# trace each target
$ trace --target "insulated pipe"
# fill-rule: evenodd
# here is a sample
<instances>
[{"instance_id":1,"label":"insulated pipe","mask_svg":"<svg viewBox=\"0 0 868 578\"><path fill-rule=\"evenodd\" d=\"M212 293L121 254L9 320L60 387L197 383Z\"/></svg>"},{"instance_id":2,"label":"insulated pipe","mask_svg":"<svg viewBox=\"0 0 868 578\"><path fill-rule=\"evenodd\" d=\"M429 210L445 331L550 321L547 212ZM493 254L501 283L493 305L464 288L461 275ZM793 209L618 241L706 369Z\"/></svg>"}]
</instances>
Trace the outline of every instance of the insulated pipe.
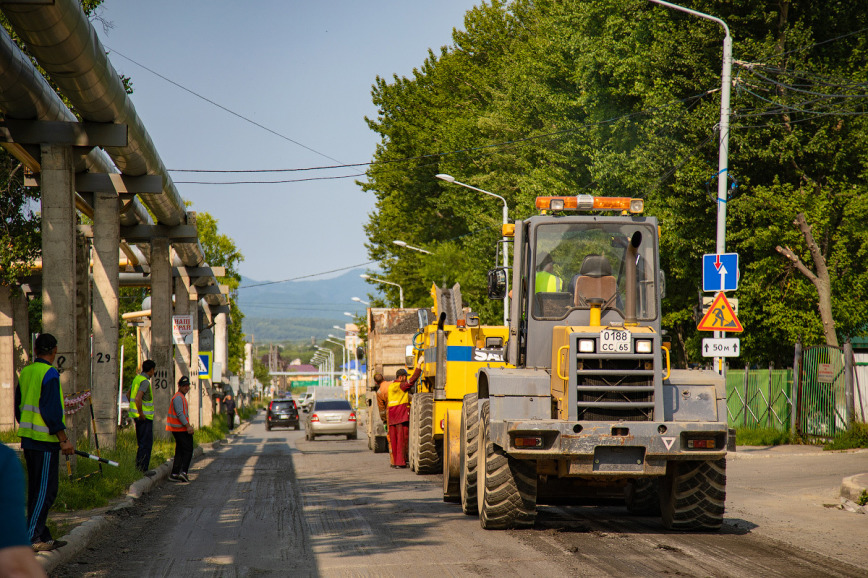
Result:
<instances>
[{"instance_id":1,"label":"insulated pipe","mask_svg":"<svg viewBox=\"0 0 868 578\"><path fill-rule=\"evenodd\" d=\"M79 121L57 95L48 83L36 69L30 60L11 39L5 29L0 26L0 108L6 117L22 120L41 120L75 122ZM76 171L80 172L86 169L100 173L118 173L117 169L103 150L95 148L83 159L76 160ZM121 225L128 226L138 224L152 224L151 217L138 199L134 199L132 207L120 215Z\"/></svg>"},{"instance_id":2,"label":"insulated pipe","mask_svg":"<svg viewBox=\"0 0 868 578\"><path fill-rule=\"evenodd\" d=\"M163 194L140 194L142 200L153 212L160 224L173 226L185 223L185 205L167 172L117 73L111 64L100 41L77 0L56 0L50 5L3 4L3 11L15 31L27 46L28 50L48 73L84 120L95 122L122 123L128 126L129 141L127 147L105 147L108 153L122 173L133 176L150 174L163 176ZM189 265L198 265L199 261L188 258L184 261Z\"/></svg>"},{"instance_id":3,"label":"insulated pipe","mask_svg":"<svg viewBox=\"0 0 868 578\"><path fill-rule=\"evenodd\" d=\"M112 122L126 124L128 128L128 145L124 147L104 147L122 173L133 176L160 175L163 179L163 194L140 193L139 196L162 225L195 224L195 218L188 219L184 202L174 185L129 97L119 76L111 64L96 33L76 0L56 0L50 5L3 4L2 9L13 28L27 46L28 50L53 79L84 120L95 122ZM172 244L185 266L201 266L205 256L199 241L195 243ZM209 303L221 305L227 302L222 295L208 297ZM216 278L205 283L216 284Z\"/></svg>"}]
</instances>

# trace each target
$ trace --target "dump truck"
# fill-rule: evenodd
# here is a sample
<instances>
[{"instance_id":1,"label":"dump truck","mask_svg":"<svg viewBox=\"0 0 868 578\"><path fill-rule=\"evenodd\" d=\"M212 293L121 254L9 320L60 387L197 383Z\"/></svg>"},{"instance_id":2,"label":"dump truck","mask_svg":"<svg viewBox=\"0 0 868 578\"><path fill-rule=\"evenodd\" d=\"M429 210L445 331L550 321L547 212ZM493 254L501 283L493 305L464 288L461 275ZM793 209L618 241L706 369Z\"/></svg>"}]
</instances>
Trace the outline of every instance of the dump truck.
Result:
<instances>
[{"instance_id":1,"label":"dump truck","mask_svg":"<svg viewBox=\"0 0 868 578\"><path fill-rule=\"evenodd\" d=\"M661 303L665 284L659 261L659 230L656 218L643 216L642 199L582 196L538 197L535 203L541 214L504 226L504 235L513 239L507 366L480 368L476 392L464 396L460 421L461 442L460 496L463 512L478 515L483 529L521 528L534 525L537 501L554 496L622 495L630 513L660 515L666 529L713 532L721 527L725 502L727 431L724 378L713 371L671 370L669 353L661 329ZM489 271L488 293L492 299L506 298L506 269Z\"/></svg>"},{"instance_id":2,"label":"dump truck","mask_svg":"<svg viewBox=\"0 0 868 578\"><path fill-rule=\"evenodd\" d=\"M464 395L476 391L476 374L480 368L504 366L503 351L508 329L503 326L481 326L477 315L462 306L460 285L456 284L450 289L431 286L432 306L430 319L427 310L419 310L419 329L412 339L416 356L423 354L422 373L412 397L409 431L409 467L418 474L443 473L443 494L446 501L458 501L459 467L459 423Z\"/></svg>"},{"instance_id":3,"label":"dump truck","mask_svg":"<svg viewBox=\"0 0 868 578\"><path fill-rule=\"evenodd\" d=\"M367 382L369 386L365 396L366 410L366 421L365 426L368 437L368 448L377 453L384 453L388 451L388 441L385 425L380 417L376 397L376 387L373 377L376 373L382 374L386 380L394 380L396 371L408 365L408 347L412 353L411 343L418 326L418 308L368 308L367 313L367 321L368 331L366 347L367 365Z\"/></svg>"}]
</instances>

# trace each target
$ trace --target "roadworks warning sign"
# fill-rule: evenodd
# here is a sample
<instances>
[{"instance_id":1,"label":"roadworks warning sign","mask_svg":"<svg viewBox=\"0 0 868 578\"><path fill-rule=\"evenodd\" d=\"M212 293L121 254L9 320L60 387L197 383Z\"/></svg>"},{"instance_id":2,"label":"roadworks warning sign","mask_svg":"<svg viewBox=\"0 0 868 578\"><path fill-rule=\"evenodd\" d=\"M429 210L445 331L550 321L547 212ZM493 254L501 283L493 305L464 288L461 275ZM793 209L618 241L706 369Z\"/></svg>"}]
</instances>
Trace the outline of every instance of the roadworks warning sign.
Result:
<instances>
[{"instance_id":1,"label":"roadworks warning sign","mask_svg":"<svg viewBox=\"0 0 868 578\"><path fill-rule=\"evenodd\" d=\"M743 327L737 317L732 307L726 298L724 292L719 292L713 302L707 313L704 315L697 328L698 330L704 331L743 332Z\"/></svg>"}]
</instances>

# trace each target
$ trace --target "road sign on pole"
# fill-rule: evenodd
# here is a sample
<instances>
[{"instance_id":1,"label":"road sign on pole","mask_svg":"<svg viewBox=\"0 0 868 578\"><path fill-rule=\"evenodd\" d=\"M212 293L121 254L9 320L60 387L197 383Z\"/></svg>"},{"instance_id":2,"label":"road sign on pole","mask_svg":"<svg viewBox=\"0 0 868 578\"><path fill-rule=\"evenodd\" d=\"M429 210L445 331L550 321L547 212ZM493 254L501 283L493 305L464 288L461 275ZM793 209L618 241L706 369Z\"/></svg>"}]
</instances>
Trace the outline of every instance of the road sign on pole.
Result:
<instances>
[{"instance_id":1,"label":"road sign on pole","mask_svg":"<svg viewBox=\"0 0 868 578\"><path fill-rule=\"evenodd\" d=\"M703 291L708 292L733 291L737 289L739 276L738 261L738 253L727 253L725 254L709 254L703 255Z\"/></svg>"},{"instance_id":2,"label":"road sign on pole","mask_svg":"<svg viewBox=\"0 0 868 578\"><path fill-rule=\"evenodd\" d=\"M705 338L702 342L702 355L705 357L738 357L740 350L740 338Z\"/></svg>"},{"instance_id":3,"label":"road sign on pole","mask_svg":"<svg viewBox=\"0 0 868 578\"><path fill-rule=\"evenodd\" d=\"M705 331L742 332L744 329L726 298L724 293L720 291L717 295L708 312L704 315L697 328L699 331Z\"/></svg>"},{"instance_id":4,"label":"road sign on pole","mask_svg":"<svg viewBox=\"0 0 868 578\"><path fill-rule=\"evenodd\" d=\"M213 352L199 352L198 357L198 377L206 379L211 379L212 375L212 366Z\"/></svg>"}]
</instances>

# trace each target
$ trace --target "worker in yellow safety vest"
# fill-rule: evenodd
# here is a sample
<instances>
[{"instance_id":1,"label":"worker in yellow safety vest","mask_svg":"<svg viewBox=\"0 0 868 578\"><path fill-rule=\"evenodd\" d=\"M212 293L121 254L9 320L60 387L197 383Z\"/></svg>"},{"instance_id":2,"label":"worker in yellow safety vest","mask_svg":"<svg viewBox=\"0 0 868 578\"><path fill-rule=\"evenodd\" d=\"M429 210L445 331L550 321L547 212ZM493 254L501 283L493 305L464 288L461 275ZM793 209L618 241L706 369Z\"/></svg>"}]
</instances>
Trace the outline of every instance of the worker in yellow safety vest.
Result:
<instances>
[{"instance_id":1,"label":"worker in yellow safety vest","mask_svg":"<svg viewBox=\"0 0 868 578\"><path fill-rule=\"evenodd\" d=\"M46 525L48 512L57 497L59 481L58 476L59 454L70 455L74 454L74 446L66 433L63 394L58 370L53 366L57 353L57 340L52 334L42 333L35 341L36 360L22 369L15 392L15 416L19 423L18 432L27 467L28 479L27 529L33 551L50 551L64 545L63 541L53 539Z\"/></svg>"},{"instance_id":2,"label":"worker in yellow safety vest","mask_svg":"<svg viewBox=\"0 0 868 578\"><path fill-rule=\"evenodd\" d=\"M147 476L151 477L157 473L149 468L153 443L153 430L154 408L153 389L151 381L155 373L156 363L148 358L142 365L142 372L133 379L129 397L130 401L129 413L135 422L138 447L136 457L136 467Z\"/></svg>"},{"instance_id":3,"label":"worker in yellow safety vest","mask_svg":"<svg viewBox=\"0 0 868 578\"><path fill-rule=\"evenodd\" d=\"M407 468L407 462L410 412L410 401L409 392L421 374L421 368L422 360L408 380L406 369L401 368L396 373L396 380L389 385L388 394L387 410L389 443L392 468Z\"/></svg>"},{"instance_id":4,"label":"worker in yellow safety vest","mask_svg":"<svg viewBox=\"0 0 868 578\"><path fill-rule=\"evenodd\" d=\"M553 260L550 254L546 254L540 258L535 279L535 293L546 292L561 292L563 287L563 282L558 276L553 273Z\"/></svg>"}]
</instances>

